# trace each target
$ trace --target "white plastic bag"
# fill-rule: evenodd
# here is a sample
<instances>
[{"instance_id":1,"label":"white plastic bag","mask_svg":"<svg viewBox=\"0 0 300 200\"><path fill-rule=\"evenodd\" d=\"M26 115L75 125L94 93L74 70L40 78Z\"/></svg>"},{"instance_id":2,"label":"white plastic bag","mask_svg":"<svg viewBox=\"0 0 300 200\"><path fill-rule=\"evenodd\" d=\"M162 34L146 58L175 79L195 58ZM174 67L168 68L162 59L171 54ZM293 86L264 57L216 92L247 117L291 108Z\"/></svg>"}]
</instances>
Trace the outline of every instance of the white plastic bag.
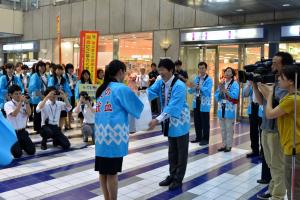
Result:
<instances>
[{"instance_id":1,"label":"white plastic bag","mask_svg":"<svg viewBox=\"0 0 300 200\"><path fill-rule=\"evenodd\" d=\"M152 115L150 103L148 99L147 93L141 92L139 96L139 99L143 102L144 106L143 110L139 119L135 119L135 127L136 131L144 131L148 129L149 128L149 124L152 119Z\"/></svg>"}]
</instances>

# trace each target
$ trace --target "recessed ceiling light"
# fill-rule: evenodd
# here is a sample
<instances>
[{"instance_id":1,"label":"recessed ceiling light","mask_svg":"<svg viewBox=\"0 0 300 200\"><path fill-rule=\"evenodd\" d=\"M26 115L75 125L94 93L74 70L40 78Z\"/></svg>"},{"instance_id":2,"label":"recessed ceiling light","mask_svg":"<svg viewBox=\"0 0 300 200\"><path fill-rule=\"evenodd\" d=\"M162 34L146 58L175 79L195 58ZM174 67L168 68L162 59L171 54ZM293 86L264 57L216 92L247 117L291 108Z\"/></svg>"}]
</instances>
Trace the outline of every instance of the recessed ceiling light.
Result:
<instances>
[{"instance_id":1,"label":"recessed ceiling light","mask_svg":"<svg viewBox=\"0 0 300 200\"><path fill-rule=\"evenodd\" d=\"M245 10L243 9L236 9L236 12L243 12Z\"/></svg>"},{"instance_id":2,"label":"recessed ceiling light","mask_svg":"<svg viewBox=\"0 0 300 200\"><path fill-rule=\"evenodd\" d=\"M289 4L284 4L281 6L286 7L292 6Z\"/></svg>"}]
</instances>

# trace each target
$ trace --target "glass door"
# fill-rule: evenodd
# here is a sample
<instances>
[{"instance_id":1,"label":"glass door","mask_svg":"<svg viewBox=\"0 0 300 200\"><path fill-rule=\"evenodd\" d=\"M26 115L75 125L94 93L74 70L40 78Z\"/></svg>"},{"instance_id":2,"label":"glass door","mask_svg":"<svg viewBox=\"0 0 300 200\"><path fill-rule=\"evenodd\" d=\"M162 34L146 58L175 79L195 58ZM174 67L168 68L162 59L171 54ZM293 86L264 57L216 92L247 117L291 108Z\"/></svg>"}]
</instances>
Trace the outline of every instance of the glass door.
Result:
<instances>
[{"instance_id":1,"label":"glass door","mask_svg":"<svg viewBox=\"0 0 300 200\"><path fill-rule=\"evenodd\" d=\"M261 44L262 45L241 45L242 51L242 56L243 58L241 64L242 64L241 69L244 69L245 64L246 65L253 64L256 62L261 60L261 58L268 58L268 55L265 55L267 51L265 51L265 45ZM243 98L242 95L242 90L246 85L248 83L242 83L241 86L240 99L241 99L239 108L239 115L242 117L248 117L247 110L248 105L249 101L249 98Z\"/></svg>"},{"instance_id":2,"label":"glass door","mask_svg":"<svg viewBox=\"0 0 300 200\"><path fill-rule=\"evenodd\" d=\"M214 94L217 87L215 86L218 85L218 78L215 77L218 77L219 65L218 54L218 50L217 46L210 46L208 47L204 47L203 50L203 60L207 63L208 67L207 74L212 78L213 82L213 86L211 94L212 98L211 105L211 112L216 113L217 113L217 104L214 99Z\"/></svg>"}]
</instances>

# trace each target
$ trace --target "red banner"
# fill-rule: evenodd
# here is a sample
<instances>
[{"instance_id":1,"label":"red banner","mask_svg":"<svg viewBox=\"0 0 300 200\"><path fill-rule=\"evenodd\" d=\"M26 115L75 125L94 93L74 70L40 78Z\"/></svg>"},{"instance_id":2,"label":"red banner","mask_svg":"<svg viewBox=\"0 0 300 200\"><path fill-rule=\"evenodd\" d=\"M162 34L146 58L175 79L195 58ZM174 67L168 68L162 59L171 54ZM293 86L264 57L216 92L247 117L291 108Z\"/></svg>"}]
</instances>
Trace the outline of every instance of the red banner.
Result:
<instances>
[{"instance_id":1,"label":"red banner","mask_svg":"<svg viewBox=\"0 0 300 200\"><path fill-rule=\"evenodd\" d=\"M94 84L96 80L97 65L98 57L98 45L99 33L96 31L81 31L80 34L80 57L79 70L79 74L81 74L82 70L88 70L91 74L91 79Z\"/></svg>"}]
</instances>

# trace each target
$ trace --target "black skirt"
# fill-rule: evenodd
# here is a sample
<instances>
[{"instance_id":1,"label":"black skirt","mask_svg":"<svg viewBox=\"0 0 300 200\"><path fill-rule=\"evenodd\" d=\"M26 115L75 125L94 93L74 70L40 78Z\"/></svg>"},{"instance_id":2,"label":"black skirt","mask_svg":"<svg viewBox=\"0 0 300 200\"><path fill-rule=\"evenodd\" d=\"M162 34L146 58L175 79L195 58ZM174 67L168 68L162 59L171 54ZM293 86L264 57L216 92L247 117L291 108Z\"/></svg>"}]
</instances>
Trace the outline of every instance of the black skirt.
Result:
<instances>
[{"instance_id":1,"label":"black skirt","mask_svg":"<svg viewBox=\"0 0 300 200\"><path fill-rule=\"evenodd\" d=\"M67 117L67 111L66 110L62 110L60 116L60 118Z\"/></svg>"},{"instance_id":2,"label":"black skirt","mask_svg":"<svg viewBox=\"0 0 300 200\"><path fill-rule=\"evenodd\" d=\"M96 156L95 159L95 171L99 171L99 174L106 175L116 175L117 173L122 171L122 169L123 157L111 158L104 157L100 157Z\"/></svg>"}]
</instances>

